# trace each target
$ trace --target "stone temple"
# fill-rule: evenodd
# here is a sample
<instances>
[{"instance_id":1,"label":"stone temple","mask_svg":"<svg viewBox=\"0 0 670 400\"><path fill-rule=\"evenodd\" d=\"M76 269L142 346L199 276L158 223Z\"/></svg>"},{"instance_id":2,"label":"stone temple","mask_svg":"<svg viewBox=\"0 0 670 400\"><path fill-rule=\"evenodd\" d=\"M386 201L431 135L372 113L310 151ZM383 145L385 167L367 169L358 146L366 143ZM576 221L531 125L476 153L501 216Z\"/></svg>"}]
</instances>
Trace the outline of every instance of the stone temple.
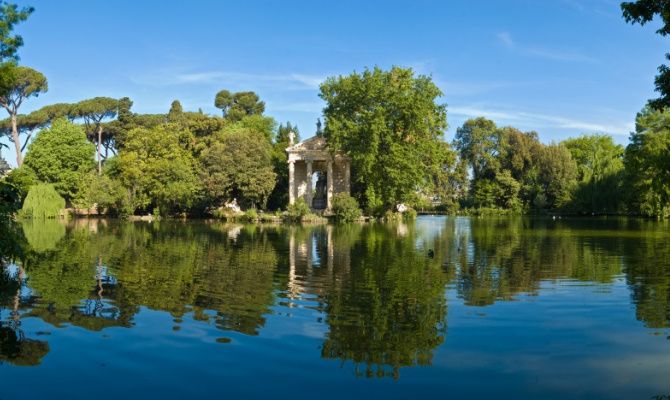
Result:
<instances>
[{"instance_id":1,"label":"stone temple","mask_svg":"<svg viewBox=\"0 0 670 400\"><path fill-rule=\"evenodd\" d=\"M319 136L313 137L293 145L295 135L291 131L290 138L290 145L286 150L288 154L289 178L289 204L293 204L298 198L303 198L313 211L327 213L331 211L333 195L340 193L350 193L350 159L341 152L331 152L327 147L325 139Z\"/></svg>"}]
</instances>

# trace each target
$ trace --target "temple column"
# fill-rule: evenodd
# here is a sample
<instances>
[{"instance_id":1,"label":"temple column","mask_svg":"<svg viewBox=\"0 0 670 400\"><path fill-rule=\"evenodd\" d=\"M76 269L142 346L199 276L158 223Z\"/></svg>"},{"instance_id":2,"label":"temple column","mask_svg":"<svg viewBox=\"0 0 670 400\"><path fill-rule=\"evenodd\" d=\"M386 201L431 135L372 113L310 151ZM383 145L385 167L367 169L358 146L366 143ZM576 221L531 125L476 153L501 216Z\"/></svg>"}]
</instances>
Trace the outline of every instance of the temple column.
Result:
<instances>
[{"instance_id":1,"label":"temple column","mask_svg":"<svg viewBox=\"0 0 670 400\"><path fill-rule=\"evenodd\" d=\"M345 170L345 183L344 181L345 189L346 193L350 194L350 162L351 161L347 160L344 162Z\"/></svg>"},{"instance_id":2,"label":"temple column","mask_svg":"<svg viewBox=\"0 0 670 400\"><path fill-rule=\"evenodd\" d=\"M332 205L333 189L333 162L332 160L328 160L327 165L327 203L326 208L327 210L331 210Z\"/></svg>"},{"instance_id":3,"label":"temple column","mask_svg":"<svg viewBox=\"0 0 670 400\"><path fill-rule=\"evenodd\" d=\"M312 160L307 160L306 163L306 183L307 187L306 188L305 199L309 208L312 208L312 198L313 194L312 181Z\"/></svg>"},{"instance_id":4,"label":"temple column","mask_svg":"<svg viewBox=\"0 0 670 400\"><path fill-rule=\"evenodd\" d=\"M295 161L291 160L288 161L289 165L289 199L289 204L293 204L295 201L295 195L296 191L295 184Z\"/></svg>"}]
</instances>

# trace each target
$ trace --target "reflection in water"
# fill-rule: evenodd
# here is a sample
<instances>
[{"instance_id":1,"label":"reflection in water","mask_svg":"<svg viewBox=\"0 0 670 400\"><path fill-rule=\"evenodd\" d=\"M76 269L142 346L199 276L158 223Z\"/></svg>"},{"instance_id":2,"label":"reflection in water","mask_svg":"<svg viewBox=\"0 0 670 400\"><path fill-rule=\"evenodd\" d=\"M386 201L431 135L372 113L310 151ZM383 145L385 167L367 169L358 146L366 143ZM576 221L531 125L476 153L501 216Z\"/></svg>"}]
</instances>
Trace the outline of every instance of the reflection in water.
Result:
<instances>
[{"instance_id":1,"label":"reflection in water","mask_svg":"<svg viewBox=\"0 0 670 400\"><path fill-rule=\"evenodd\" d=\"M49 343L25 337L21 319L36 318L54 327L77 326L93 333L114 327L137 330L136 317L145 309L170 314L176 336L187 321L215 327L222 331L216 343L234 343L231 333L261 336L270 316L293 316L295 311L306 310L322 327L320 357L351 364L356 376L400 378L400 367L432 365L436 350L447 341L447 291L452 290L467 306L485 306L517 299L521 295L543 296L543 282L573 281L600 286L605 291L624 273L639 320L652 329L670 327L670 237L666 224L623 219L593 220L422 218L415 224L380 224L302 227L163 222L150 224L89 220L78 220L65 225L57 221L34 222L5 226L0 241L0 331L0 360L17 365L38 365L49 351Z\"/></svg>"},{"instance_id":2,"label":"reflection in water","mask_svg":"<svg viewBox=\"0 0 670 400\"><path fill-rule=\"evenodd\" d=\"M21 296L21 290L23 282L23 272L21 268L14 268L13 274L10 268L4 268L0 273L0 304L2 308L0 312L6 312L5 309L11 310L7 319L0 313L0 363L7 362L13 365L22 366L31 366L40 364L41 360L49 351L49 346L47 342L26 338L21 326L20 316Z\"/></svg>"},{"instance_id":3,"label":"reflection in water","mask_svg":"<svg viewBox=\"0 0 670 400\"><path fill-rule=\"evenodd\" d=\"M448 278L441 268L439 260L443 254L438 253L436 258L428 257L426 251L417 251L415 244L415 233L406 227L402 229L392 226L375 224L364 227L361 233L362 240L347 243L345 249L334 249L351 255L351 263L334 272L335 278L324 297L329 331L322 349L322 357L350 360L357 364L357 372L366 376L388 376L398 377L399 367L430 364L433 350L444 341L446 330L446 300L443 291ZM363 365L364 371L358 370L358 365Z\"/></svg>"}]
</instances>

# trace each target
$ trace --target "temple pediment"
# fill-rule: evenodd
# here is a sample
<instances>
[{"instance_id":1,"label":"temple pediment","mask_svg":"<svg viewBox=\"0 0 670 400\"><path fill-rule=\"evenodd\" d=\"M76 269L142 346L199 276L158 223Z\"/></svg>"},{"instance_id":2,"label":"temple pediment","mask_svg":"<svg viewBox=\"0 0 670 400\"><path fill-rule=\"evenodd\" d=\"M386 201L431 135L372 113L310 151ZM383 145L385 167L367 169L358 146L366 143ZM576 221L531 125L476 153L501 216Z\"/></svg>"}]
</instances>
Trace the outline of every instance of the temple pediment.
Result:
<instances>
[{"instance_id":1,"label":"temple pediment","mask_svg":"<svg viewBox=\"0 0 670 400\"><path fill-rule=\"evenodd\" d=\"M327 151L328 147L324 137L317 136L313 137L305 140L294 145L290 146L285 150L288 152L313 151Z\"/></svg>"}]
</instances>

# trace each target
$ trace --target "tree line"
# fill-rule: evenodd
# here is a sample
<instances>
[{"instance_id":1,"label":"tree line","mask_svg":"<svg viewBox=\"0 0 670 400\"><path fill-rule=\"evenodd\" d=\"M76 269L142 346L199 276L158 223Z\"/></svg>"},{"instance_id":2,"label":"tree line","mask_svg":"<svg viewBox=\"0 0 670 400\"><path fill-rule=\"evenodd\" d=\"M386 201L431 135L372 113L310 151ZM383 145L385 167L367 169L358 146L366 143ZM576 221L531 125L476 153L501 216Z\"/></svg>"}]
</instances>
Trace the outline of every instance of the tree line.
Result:
<instances>
[{"instance_id":1,"label":"tree line","mask_svg":"<svg viewBox=\"0 0 670 400\"><path fill-rule=\"evenodd\" d=\"M591 134L547 144L539 141L539 134L499 125L485 118L470 119L457 129L453 142L446 142L447 106L440 101L444 95L429 76L417 75L409 68L393 67L387 71L377 67L327 79L320 87L320 96L325 102L323 127L319 119L316 133L324 137L332 151L343 151L352 161L352 195L368 215L384 215L402 203L418 208L438 206L449 211L463 209L476 213L563 212L582 214L630 214L666 218L670 212L670 123L663 101L652 100L638 115L628 146L618 145L608 134ZM220 117L186 110L175 100L165 114L139 114L132 111L132 99L97 97L70 104L52 104L27 114L19 113L25 101L48 90L47 77L32 68L18 65L17 51L24 41L11 31L15 25L27 19L33 9L4 3L0 8L1 61L0 104L10 116L0 122L0 134L6 135L15 148L17 168L2 180L0 191L5 209L19 209L32 185L50 184L69 206L88 209L94 205L113 214L206 215L233 198L245 207L276 210L287 208L288 178L285 149L289 142L289 131L299 131L292 124L280 125L264 114L265 104L255 92L222 90L214 95L214 106L222 111ZM623 3L624 16L630 21L643 23L664 8L645 8L639 3Z\"/></svg>"}]
</instances>

